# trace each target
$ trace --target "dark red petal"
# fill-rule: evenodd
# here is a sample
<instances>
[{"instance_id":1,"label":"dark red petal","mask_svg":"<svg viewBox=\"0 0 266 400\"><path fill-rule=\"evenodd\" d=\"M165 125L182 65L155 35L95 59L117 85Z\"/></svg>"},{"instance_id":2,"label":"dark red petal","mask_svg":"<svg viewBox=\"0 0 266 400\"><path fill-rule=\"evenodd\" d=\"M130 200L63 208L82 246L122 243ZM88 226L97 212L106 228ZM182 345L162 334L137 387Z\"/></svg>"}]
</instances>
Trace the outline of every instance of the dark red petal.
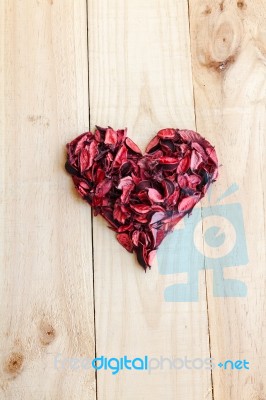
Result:
<instances>
[{"instance_id":1,"label":"dark red petal","mask_svg":"<svg viewBox=\"0 0 266 400\"><path fill-rule=\"evenodd\" d=\"M134 232L132 234L132 241L135 247L136 246L137 248L138 244L140 231L134 230Z\"/></svg>"},{"instance_id":2,"label":"dark red petal","mask_svg":"<svg viewBox=\"0 0 266 400\"><path fill-rule=\"evenodd\" d=\"M186 188L188 186L188 182L186 176L182 175L179 175L178 178L178 183L181 188Z\"/></svg>"},{"instance_id":3,"label":"dark red petal","mask_svg":"<svg viewBox=\"0 0 266 400\"><path fill-rule=\"evenodd\" d=\"M178 211L181 212L185 212L189 211L196 205L199 200L199 196L195 196L193 197L189 197L183 198L180 202L178 206Z\"/></svg>"},{"instance_id":4,"label":"dark red petal","mask_svg":"<svg viewBox=\"0 0 266 400\"><path fill-rule=\"evenodd\" d=\"M117 131L118 143L122 142L125 138L127 134L127 128L124 129L118 130Z\"/></svg>"},{"instance_id":5,"label":"dark red petal","mask_svg":"<svg viewBox=\"0 0 266 400\"><path fill-rule=\"evenodd\" d=\"M168 128L160 130L157 134L157 136L163 139L174 139L176 135L176 130L171 128Z\"/></svg>"},{"instance_id":6,"label":"dark red petal","mask_svg":"<svg viewBox=\"0 0 266 400\"><path fill-rule=\"evenodd\" d=\"M182 139L183 140L187 142L193 142L193 141L201 143L202 141L203 143L205 139L198 134L198 133L191 130L179 130L178 132Z\"/></svg>"},{"instance_id":7,"label":"dark red petal","mask_svg":"<svg viewBox=\"0 0 266 400\"><path fill-rule=\"evenodd\" d=\"M115 207L114 205L114 210L113 215L114 219L115 219L122 224L125 224L126 220L130 217L130 214L124 206L116 202Z\"/></svg>"},{"instance_id":8,"label":"dark red petal","mask_svg":"<svg viewBox=\"0 0 266 400\"><path fill-rule=\"evenodd\" d=\"M131 204L130 207L135 211L140 214L145 214L149 212L151 208L149 207L151 206L140 204Z\"/></svg>"},{"instance_id":9,"label":"dark red petal","mask_svg":"<svg viewBox=\"0 0 266 400\"><path fill-rule=\"evenodd\" d=\"M98 128L95 132L94 136L96 141L99 142L103 142L104 140L104 135L105 129L103 132L99 129Z\"/></svg>"},{"instance_id":10,"label":"dark red petal","mask_svg":"<svg viewBox=\"0 0 266 400\"><path fill-rule=\"evenodd\" d=\"M125 141L126 146L131 150L136 153L141 154L142 154L141 150L139 148L130 138L126 138Z\"/></svg>"},{"instance_id":11,"label":"dark red petal","mask_svg":"<svg viewBox=\"0 0 266 400\"><path fill-rule=\"evenodd\" d=\"M200 176L196 175L190 175L186 177L187 181L188 187L192 189L196 189L197 185L199 185L201 183L202 179Z\"/></svg>"},{"instance_id":12,"label":"dark red petal","mask_svg":"<svg viewBox=\"0 0 266 400\"><path fill-rule=\"evenodd\" d=\"M167 198L166 202L169 207L175 206L177 203L179 196L179 189L175 189L177 190Z\"/></svg>"},{"instance_id":13,"label":"dark red petal","mask_svg":"<svg viewBox=\"0 0 266 400\"><path fill-rule=\"evenodd\" d=\"M115 131L111 128L107 128L105 136L105 140L104 143L106 144L115 145L117 142L117 135L116 131Z\"/></svg>"},{"instance_id":14,"label":"dark red petal","mask_svg":"<svg viewBox=\"0 0 266 400\"><path fill-rule=\"evenodd\" d=\"M118 151L115 158L113 162L113 166L116 167L120 166L121 165L126 162L127 158L127 150L125 146L122 146Z\"/></svg>"},{"instance_id":15,"label":"dark red petal","mask_svg":"<svg viewBox=\"0 0 266 400\"><path fill-rule=\"evenodd\" d=\"M119 243L128 251L132 253L133 251L133 245L132 241L127 233L118 233L116 237Z\"/></svg>"},{"instance_id":16,"label":"dark red petal","mask_svg":"<svg viewBox=\"0 0 266 400\"><path fill-rule=\"evenodd\" d=\"M163 206L157 205L159 204L155 204L151 206L151 210L154 211L164 212L164 210Z\"/></svg>"},{"instance_id":17,"label":"dark red petal","mask_svg":"<svg viewBox=\"0 0 266 400\"><path fill-rule=\"evenodd\" d=\"M159 161L160 164L170 164L177 165L178 163L178 162L177 158L176 158L165 156L161 157L160 157L158 161Z\"/></svg>"},{"instance_id":18,"label":"dark red petal","mask_svg":"<svg viewBox=\"0 0 266 400\"><path fill-rule=\"evenodd\" d=\"M150 142L146 148L145 152L148 153L152 150L159 144L159 140L158 136L155 136Z\"/></svg>"},{"instance_id":19,"label":"dark red petal","mask_svg":"<svg viewBox=\"0 0 266 400\"><path fill-rule=\"evenodd\" d=\"M80 169L81 173L82 173L87 169L90 167L90 154L88 149L87 148L83 148L80 153L79 157L79 161Z\"/></svg>"},{"instance_id":20,"label":"dark red petal","mask_svg":"<svg viewBox=\"0 0 266 400\"><path fill-rule=\"evenodd\" d=\"M137 258L140 265L146 270L147 267L149 266L147 256L147 252L146 247L139 243L138 248L136 250Z\"/></svg>"},{"instance_id":21,"label":"dark red petal","mask_svg":"<svg viewBox=\"0 0 266 400\"><path fill-rule=\"evenodd\" d=\"M218 161L215 149L213 148L215 147L207 147L206 150L206 152L209 156L216 166L218 166Z\"/></svg>"},{"instance_id":22,"label":"dark red petal","mask_svg":"<svg viewBox=\"0 0 266 400\"><path fill-rule=\"evenodd\" d=\"M94 140L89 144L91 145L86 145L81 151L79 157L80 169L81 173L90 168L93 164L95 157L98 152L98 145L96 141Z\"/></svg>"},{"instance_id":23,"label":"dark red petal","mask_svg":"<svg viewBox=\"0 0 266 400\"><path fill-rule=\"evenodd\" d=\"M164 181L163 179L162 185L164 189L165 197L167 197L174 192L175 188L175 187L172 181L171 181L167 179L165 179Z\"/></svg>"},{"instance_id":24,"label":"dark red petal","mask_svg":"<svg viewBox=\"0 0 266 400\"><path fill-rule=\"evenodd\" d=\"M150 201L147 191L143 190L136 194L136 196L140 201L142 203L146 204L148 203L149 205Z\"/></svg>"},{"instance_id":25,"label":"dark red petal","mask_svg":"<svg viewBox=\"0 0 266 400\"><path fill-rule=\"evenodd\" d=\"M133 227L134 229L133 222L129 222L129 224L125 225L121 225L117 230L117 232L128 232L132 231Z\"/></svg>"},{"instance_id":26,"label":"dark red petal","mask_svg":"<svg viewBox=\"0 0 266 400\"><path fill-rule=\"evenodd\" d=\"M136 187L136 190L139 191L147 189L151 187L151 181L149 180L144 180L140 182L139 183Z\"/></svg>"},{"instance_id":27,"label":"dark red petal","mask_svg":"<svg viewBox=\"0 0 266 400\"><path fill-rule=\"evenodd\" d=\"M189 154L188 156L184 157L179 163L177 167L177 172L178 174L187 172L187 171L190 166L190 162L191 162Z\"/></svg>"},{"instance_id":28,"label":"dark red petal","mask_svg":"<svg viewBox=\"0 0 266 400\"><path fill-rule=\"evenodd\" d=\"M77 155L81 150L84 146L85 141L89 140L90 136L89 137L90 132L83 134L79 137L80 139L76 142L75 151L75 155Z\"/></svg>"},{"instance_id":29,"label":"dark red petal","mask_svg":"<svg viewBox=\"0 0 266 400\"><path fill-rule=\"evenodd\" d=\"M193 149L197 151L197 153L199 153L204 161L207 161L207 155L203 147L197 142L193 142L191 146L192 148Z\"/></svg>"},{"instance_id":30,"label":"dark red petal","mask_svg":"<svg viewBox=\"0 0 266 400\"><path fill-rule=\"evenodd\" d=\"M85 181L80 178L76 176L72 176L73 181L76 188L82 197L86 196L90 187L89 186Z\"/></svg>"},{"instance_id":31,"label":"dark red petal","mask_svg":"<svg viewBox=\"0 0 266 400\"><path fill-rule=\"evenodd\" d=\"M169 217L164 219L165 229L168 232L172 231L175 225L184 217L184 213L176 212L178 213L174 213Z\"/></svg>"},{"instance_id":32,"label":"dark red petal","mask_svg":"<svg viewBox=\"0 0 266 400\"><path fill-rule=\"evenodd\" d=\"M136 221L142 224L144 224L148 223L148 221L147 214L135 214L134 219Z\"/></svg>"},{"instance_id":33,"label":"dark red petal","mask_svg":"<svg viewBox=\"0 0 266 400\"><path fill-rule=\"evenodd\" d=\"M107 178L105 179L97 185L95 192L95 193L98 197L102 197L106 195L110 190L112 186L112 180Z\"/></svg>"}]
</instances>

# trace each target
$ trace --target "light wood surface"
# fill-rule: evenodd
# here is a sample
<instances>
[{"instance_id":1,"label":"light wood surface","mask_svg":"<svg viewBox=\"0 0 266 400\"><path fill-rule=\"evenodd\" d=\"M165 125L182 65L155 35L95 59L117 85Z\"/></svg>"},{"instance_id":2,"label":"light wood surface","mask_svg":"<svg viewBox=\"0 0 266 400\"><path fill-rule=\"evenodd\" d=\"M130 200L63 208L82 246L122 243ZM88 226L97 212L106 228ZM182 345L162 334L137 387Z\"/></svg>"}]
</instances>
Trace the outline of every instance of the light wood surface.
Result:
<instances>
[{"instance_id":1,"label":"light wood surface","mask_svg":"<svg viewBox=\"0 0 266 400\"><path fill-rule=\"evenodd\" d=\"M56 354L62 354L61 358L94 356L94 336L90 210L78 197L69 178L64 170L65 154L65 143L88 126L88 84L86 2L63 1L41 1L1 1L1 40L3 44L1 63L2 88L1 105L1 261L1 362L0 399L76 399L95 398L95 379L93 370L82 370L76 373L58 364L58 370L54 366Z\"/></svg>"},{"instance_id":2,"label":"light wood surface","mask_svg":"<svg viewBox=\"0 0 266 400\"><path fill-rule=\"evenodd\" d=\"M159 129L168 126L195 128L189 33L188 6L186 1L145 1L101 1L89 1L88 15L89 19L90 101L91 129L96 124L118 128L128 127L128 134L144 150L146 145ZM132 255L123 250L114 237L114 233L106 228L106 224L102 219L98 218L93 220L94 246L96 332L97 356L103 355L119 357L124 355L137 356L149 355L155 357L208 357L209 352L207 315L204 276L200 276L200 303L166 303L163 296L165 287L176 282L176 275L171 275L166 278L159 274L156 266L145 274ZM211 389L210 372L205 370L188 372L187 370L169 371L165 361L165 369L148 372L134 371L115 375L97 372L98 399L132 399L150 398L161 399L192 398L196 395L204 399Z\"/></svg>"},{"instance_id":3,"label":"light wood surface","mask_svg":"<svg viewBox=\"0 0 266 400\"><path fill-rule=\"evenodd\" d=\"M0 400L58 399L139 400L144 399L165 400L262 400L266 398L265 297L265 186L266 66L266 2L257 0L236 1L110 0L0 0L0 102L1 174L0 351ZM188 281L187 273L162 275L155 260L153 268L145 274L132 254L127 253L116 240L114 234L100 217L92 218L89 206L78 197L64 168L66 142L95 125L128 128L128 135L143 149L159 129L166 127L195 129L215 145L220 161L220 175L212 190L211 203L207 197L196 207L203 215L206 209L216 210L215 202L233 183L238 189L218 203L226 210L233 203L242 206L248 262L223 269L222 291L226 286L226 279L237 279L247 286L245 297L218 297L214 295L215 271L208 268L207 249L202 233L209 227L204 217L194 240L202 244L205 254L205 269L198 272L198 302L165 302L164 291L168 286ZM167 359L164 368L147 371L122 371L115 375L109 371L70 367L61 363L67 359L91 359L96 356L111 357L187 358L192 359L213 357L215 361L247 359L250 363L250 370L169 369ZM191 243L189 268L194 268L195 254ZM235 259L241 258L242 246L237 249ZM183 221L176 229L184 228Z\"/></svg>"},{"instance_id":4,"label":"light wood surface","mask_svg":"<svg viewBox=\"0 0 266 400\"><path fill-rule=\"evenodd\" d=\"M266 211L265 195L266 179L265 181L266 90L266 1L227 1L219 2L190 0L190 14L193 75L197 129L205 134L215 143L222 165L219 179L213 190L213 198L218 198L232 183L237 183L240 189L223 201L222 204L241 203L243 212L249 264L239 267L224 268L224 274L226 279L239 279L247 285L247 298L217 298L212 296L213 274L207 270L208 300L211 352L216 359L248 359L250 363L250 371L226 371L214 369L213 376L214 399L265 399L265 365L266 351L265 338L266 334L265 325L266 310L265 301L266 282L265 278L266 252L265 209ZM205 198L202 205L208 204Z\"/></svg>"}]
</instances>

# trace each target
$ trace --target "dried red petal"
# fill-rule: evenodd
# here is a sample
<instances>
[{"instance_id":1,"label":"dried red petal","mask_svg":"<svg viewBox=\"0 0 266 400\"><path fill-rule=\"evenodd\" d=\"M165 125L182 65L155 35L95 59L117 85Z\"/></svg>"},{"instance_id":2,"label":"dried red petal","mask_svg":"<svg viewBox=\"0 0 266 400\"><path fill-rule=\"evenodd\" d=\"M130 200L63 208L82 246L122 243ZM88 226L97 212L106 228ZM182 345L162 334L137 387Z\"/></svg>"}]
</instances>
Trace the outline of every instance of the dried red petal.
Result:
<instances>
[{"instance_id":1,"label":"dried red petal","mask_svg":"<svg viewBox=\"0 0 266 400\"><path fill-rule=\"evenodd\" d=\"M190 130L179 130L178 133L181 137L183 141L187 142L191 142L193 141L201 143L204 142L205 139L201 137L198 133Z\"/></svg>"},{"instance_id":2,"label":"dried red petal","mask_svg":"<svg viewBox=\"0 0 266 400\"><path fill-rule=\"evenodd\" d=\"M149 207L151 206L140 204L131 204L130 207L135 211L140 214L145 214L149 212L151 208Z\"/></svg>"},{"instance_id":3,"label":"dried red petal","mask_svg":"<svg viewBox=\"0 0 266 400\"><path fill-rule=\"evenodd\" d=\"M88 140L89 139L88 136L89 136L88 133L85 133L83 134L78 137L80 139L76 142L75 149L75 155L79 153L84 147L84 142Z\"/></svg>"},{"instance_id":4,"label":"dried red petal","mask_svg":"<svg viewBox=\"0 0 266 400\"><path fill-rule=\"evenodd\" d=\"M165 179L164 181L163 179L162 185L164 189L165 195L165 197L167 197L174 192L175 188L175 187L172 181L171 181L167 179Z\"/></svg>"},{"instance_id":5,"label":"dried red petal","mask_svg":"<svg viewBox=\"0 0 266 400\"><path fill-rule=\"evenodd\" d=\"M136 221L142 224L145 224L149 222L149 220L147 216L148 215L144 213L142 214L137 214L139 213L135 214L134 219Z\"/></svg>"},{"instance_id":6,"label":"dried red petal","mask_svg":"<svg viewBox=\"0 0 266 400\"><path fill-rule=\"evenodd\" d=\"M202 182L202 178L200 176L196 175L187 175L186 178L188 187L192 189L196 190L196 187Z\"/></svg>"},{"instance_id":7,"label":"dried red petal","mask_svg":"<svg viewBox=\"0 0 266 400\"><path fill-rule=\"evenodd\" d=\"M132 177L128 176L121 179L118 186L118 189L122 189L121 201L122 203L126 203L129 201L129 197L131 192L135 186Z\"/></svg>"},{"instance_id":8,"label":"dried red petal","mask_svg":"<svg viewBox=\"0 0 266 400\"><path fill-rule=\"evenodd\" d=\"M168 129L163 129L158 132L157 135L159 137L163 139L174 139L176 135L176 130L171 128L166 128Z\"/></svg>"},{"instance_id":9,"label":"dried red petal","mask_svg":"<svg viewBox=\"0 0 266 400\"><path fill-rule=\"evenodd\" d=\"M132 230L134 226L133 227L133 222L131 222L128 224L119 226L119 229L118 227L117 232L128 232L132 231Z\"/></svg>"},{"instance_id":10,"label":"dried red petal","mask_svg":"<svg viewBox=\"0 0 266 400\"><path fill-rule=\"evenodd\" d=\"M150 142L146 148L146 153L150 153L151 151L151 150L155 149L155 147L159 144L159 140L158 136L155 136Z\"/></svg>"},{"instance_id":11,"label":"dried red petal","mask_svg":"<svg viewBox=\"0 0 266 400\"><path fill-rule=\"evenodd\" d=\"M80 170L82 174L86 169L88 169L89 168L90 158L89 150L86 147L82 149L79 156L79 160Z\"/></svg>"},{"instance_id":12,"label":"dried red petal","mask_svg":"<svg viewBox=\"0 0 266 400\"><path fill-rule=\"evenodd\" d=\"M177 179L178 179L178 183L180 187L181 188L183 189L187 187L188 185L188 181L186 176L184 175L179 175Z\"/></svg>"},{"instance_id":13,"label":"dried red petal","mask_svg":"<svg viewBox=\"0 0 266 400\"><path fill-rule=\"evenodd\" d=\"M193 197L189 197L183 198L180 202L178 206L178 211L181 212L185 212L189 211L196 205L199 200L199 196L195 196Z\"/></svg>"},{"instance_id":14,"label":"dried red petal","mask_svg":"<svg viewBox=\"0 0 266 400\"><path fill-rule=\"evenodd\" d=\"M190 155L185 156L183 159L182 158L178 165L177 168L177 172L178 174L182 174L186 172L187 172L187 171L190 166L191 160Z\"/></svg>"},{"instance_id":15,"label":"dried red petal","mask_svg":"<svg viewBox=\"0 0 266 400\"><path fill-rule=\"evenodd\" d=\"M156 189L151 188L149 189L148 190L148 195L151 201L157 203L155 202L159 203L157 202L163 202L164 200L164 198L162 196Z\"/></svg>"},{"instance_id":16,"label":"dried red petal","mask_svg":"<svg viewBox=\"0 0 266 400\"><path fill-rule=\"evenodd\" d=\"M114 207L114 210L113 215L114 219L121 223L121 224L125 224L126 220L130 217L130 213L128 211L124 206L118 203L116 203Z\"/></svg>"},{"instance_id":17,"label":"dried red petal","mask_svg":"<svg viewBox=\"0 0 266 400\"><path fill-rule=\"evenodd\" d=\"M142 154L141 150L139 148L130 138L126 138L125 141L126 146L131 150L136 153L141 154Z\"/></svg>"},{"instance_id":18,"label":"dried red petal","mask_svg":"<svg viewBox=\"0 0 266 400\"><path fill-rule=\"evenodd\" d=\"M200 154L194 150L193 149L191 156L191 170L193 171L197 170L203 161L201 154Z\"/></svg>"},{"instance_id":19,"label":"dried red petal","mask_svg":"<svg viewBox=\"0 0 266 400\"><path fill-rule=\"evenodd\" d=\"M117 133L111 128L107 128L106 132L105 139L104 143L106 144L115 145L117 142Z\"/></svg>"},{"instance_id":20,"label":"dried red petal","mask_svg":"<svg viewBox=\"0 0 266 400\"><path fill-rule=\"evenodd\" d=\"M101 129L100 128L96 130L94 136L96 141L99 142L103 142L104 140L104 135Z\"/></svg>"},{"instance_id":21,"label":"dried red petal","mask_svg":"<svg viewBox=\"0 0 266 400\"><path fill-rule=\"evenodd\" d=\"M193 142L191 145L192 149L193 149L202 157L203 161L206 161L207 159L207 155L205 151L201 145L197 142Z\"/></svg>"},{"instance_id":22,"label":"dried red petal","mask_svg":"<svg viewBox=\"0 0 266 400\"><path fill-rule=\"evenodd\" d=\"M180 193L179 188L177 188L174 193L169 196L166 201L168 206L169 207L171 208L176 205L178 200L179 196Z\"/></svg>"},{"instance_id":23,"label":"dried red petal","mask_svg":"<svg viewBox=\"0 0 266 400\"><path fill-rule=\"evenodd\" d=\"M160 157L158 161L159 161L160 164L168 164L175 165L175 167L178 163L178 162L177 158L175 158L166 156L164 157Z\"/></svg>"},{"instance_id":24,"label":"dried red petal","mask_svg":"<svg viewBox=\"0 0 266 400\"><path fill-rule=\"evenodd\" d=\"M216 153L214 147L207 147L206 149L206 153L209 155L210 159L214 162L215 166L218 166L218 161Z\"/></svg>"},{"instance_id":25,"label":"dried red petal","mask_svg":"<svg viewBox=\"0 0 266 400\"><path fill-rule=\"evenodd\" d=\"M107 178L106 178L97 185L95 191L95 195L98 197L102 197L106 195L110 190L112 186L112 180Z\"/></svg>"},{"instance_id":26,"label":"dried red petal","mask_svg":"<svg viewBox=\"0 0 266 400\"><path fill-rule=\"evenodd\" d=\"M118 233L116 237L120 244L128 251L132 253L133 251L133 245L132 241L127 233Z\"/></svg>"},{"instance_id":27,"label":"dried red petal","mask_svg":"<svg viewBox=\"0 0 266 400\"><path fill-rule=\"evenodd\" d=\"M127 161L127 148L124 146L122 146L118 151L115 158L113 162L113 166L116 167L120 166L121 165Z\"/></svg>"}]
</instances>

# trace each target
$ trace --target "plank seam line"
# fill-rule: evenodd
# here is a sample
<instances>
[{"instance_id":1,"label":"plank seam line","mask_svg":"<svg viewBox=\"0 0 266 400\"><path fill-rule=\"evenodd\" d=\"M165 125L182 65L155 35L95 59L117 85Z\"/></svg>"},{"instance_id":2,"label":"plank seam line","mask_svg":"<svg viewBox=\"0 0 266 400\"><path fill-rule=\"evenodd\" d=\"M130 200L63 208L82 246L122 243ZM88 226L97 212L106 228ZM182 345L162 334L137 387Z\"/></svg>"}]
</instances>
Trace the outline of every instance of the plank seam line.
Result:
<instances>
[{"instance_id":1,"label":"plank seam line","mask_svg":"<svg viewBox=\"0 0 266 400\"><path fill-rule=\"evenodd\" d=\"M196 103L195 98L195 92L193 75L192 54L192 46L191 42L192 40L191 33L190 12L190 0L187 0L188 13L189 33L189 45L190 49L191 65L191 71L192 91L193 95L194 113L194 118L195 128L196 132L198 130L197 123ZM211 359L212 357L211 338L210 325L209 310L208 297L207 276L206 269L205 250L204 252L204 272L205 288L206 304L207 316L208 338L209 355ZM211 386L212 400L215 400L214 393L214 389L213 374L212 369L210 370ZM202 205L201 207L202 231L202 239L203 237L203 232ZM203 251L204 249L204 239L203 241Z\"/></svg>"},{"instance_id":2,"label":"plank seam line","mask_svg":"<svg viewBox=\"0 0 266 400\"><path fill-rule=\"evenodd\" d=\"M91 232L92 260L92 273L93 277L92 281L93 285L93 309L94 331L94 352L96 358L97 356L97 352L96 337L97 339L96 330L96 311L95 288L95 269L94 248L94 244L93 215L93 211L91 208ZM89 7L88 0L86 0L86 18L87 40L87 54L88 76L88 90L89 124L89 131L91 128L91 122L90 91L90 64L89 41L89 17L88 19ZM94 372L95 380L95 396L96 400L98 399L98 390L97 373L97 369L95 369L95 374Z\"/></svg>"},{"instance_id":3,"label":"plank seam line","mask_svg":"<svg viewBox=\"0 0 266 400\"><path fill-rule=\"evenodd\" d=\"M208 334L208 338L209 352L210 360L212 357L211 336L210 325L209 309L208 298L209 298L208 293L207 278L206 263L204 245L204 240L203 238L203 242L204 262L204 270L205 290L206 303L207 315L207 320ZM214 390L213 373L212 369L210 370L211 386L212 400L215 400L214 394ZM202 238L204 237L203 228L202 207L201 205L201 209L202 229Z\"/></svg>"},{"instance_id":4,"label":"plank seam line","mask_svg":"<svg viewBox=\"0 0 266 400\"><path fill-rule=\"evenodd\" d=\"M197 132L197 122L196 109L195 94L193 77L193 73L192 56L192 52L191 37L191 33L190 14L190 6L189 1L191 0L187 0L188 19L189 29L189 36L188 34L189 39L190 57L191 75L191 82L193 98L194 116L194 121L195 129Z\"/></svg>"}]
</instances>

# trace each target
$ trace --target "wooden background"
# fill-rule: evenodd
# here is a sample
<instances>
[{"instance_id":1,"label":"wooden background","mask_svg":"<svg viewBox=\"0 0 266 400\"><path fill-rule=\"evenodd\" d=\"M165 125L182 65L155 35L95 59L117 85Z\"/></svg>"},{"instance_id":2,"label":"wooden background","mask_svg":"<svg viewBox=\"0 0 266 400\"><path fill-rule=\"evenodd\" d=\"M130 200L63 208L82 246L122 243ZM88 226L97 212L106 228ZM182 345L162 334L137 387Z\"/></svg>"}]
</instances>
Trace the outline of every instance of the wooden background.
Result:
<instances>
[{"instance_id":1,"label":"wooden background","mask_svg":"<svg viewBox=\"0 0 266 400\"><path fill-rule=\"evenodd\" d=\"M23 399L174 400L266 400L266 316L265 203L266 57L266 0L76 0L0 0L0 46L1 210L0 315L1 319L0 400ZM249 260L247 266L226 268L225 278L239 279L248 286L247 297L220 298L213 296L213 272L209 270L199 272L199 302L164 302L164 291L167 286L186 280L186 274L160 275L156 264L145 274L133 257L122 248L100 217L92 221L90 208L76 195L71 179L64 171L65 143L95 124L120 128L128 127L128 135L144 149L147 142L163 127L195 128L216 146L221 165L219 178L212 191L216 199L235 181L240 189L224 202L242 204ZM108 371L79 370L55 368L54 359L59 353L63 358L105 356L111 357L130 356L206 358L212 356L215 360L248 359L251 370L194 369L139 371L123 371L114 376ZM205 198L198 207L209 205Z\"/></svg>"}]
</instances>

